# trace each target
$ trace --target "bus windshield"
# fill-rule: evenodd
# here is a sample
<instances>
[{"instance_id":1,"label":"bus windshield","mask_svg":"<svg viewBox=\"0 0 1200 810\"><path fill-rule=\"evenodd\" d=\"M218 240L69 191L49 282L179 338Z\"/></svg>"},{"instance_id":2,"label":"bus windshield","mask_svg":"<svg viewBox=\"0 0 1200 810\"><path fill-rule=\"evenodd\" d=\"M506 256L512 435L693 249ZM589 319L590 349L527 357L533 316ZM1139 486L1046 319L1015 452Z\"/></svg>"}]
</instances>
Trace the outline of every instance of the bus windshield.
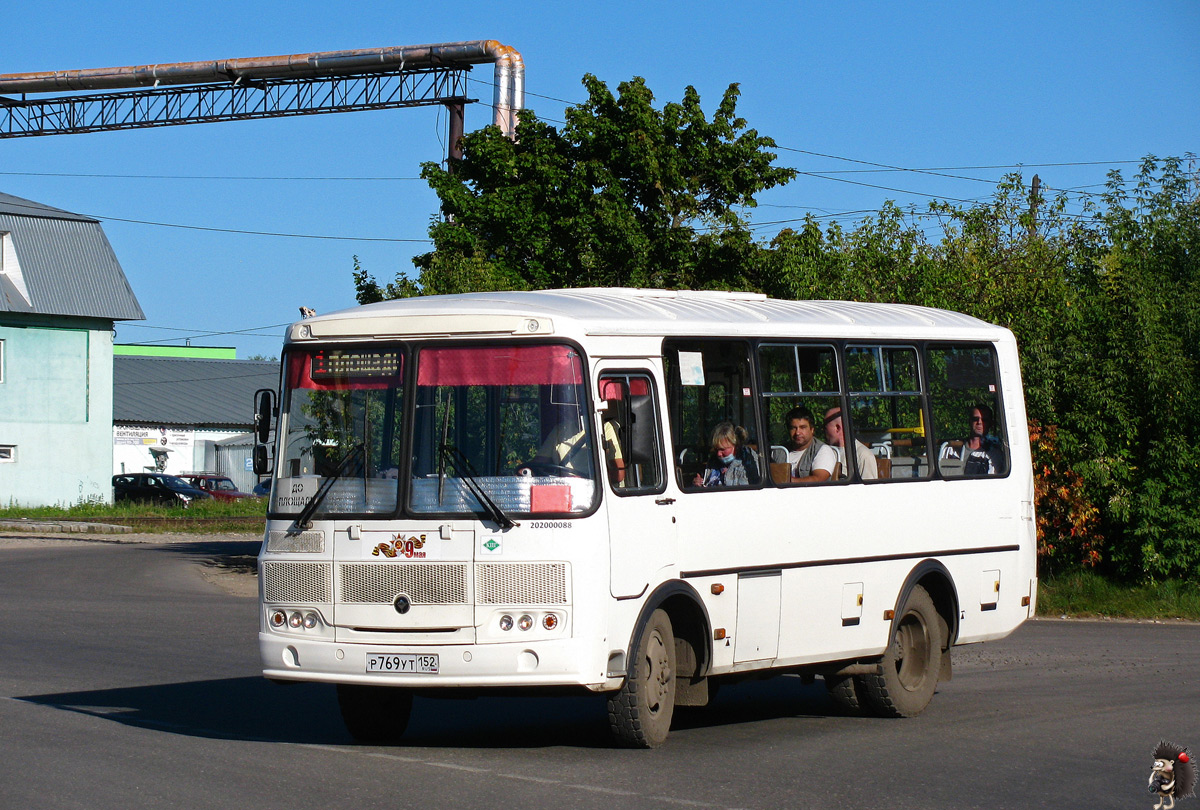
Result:
<instances>
[{"instance_id":1,"label":"bus windshield","mask_svg":"<svg viewBox=\"0 0 1200 810\"><path fill-rule=\"evenodd\" d=\"M413 514L473 514L507 525L511 514L570 514L590 511L596 492L592 433L588 423L582 359L577 349L563 345L494 345L411 348L394 345L370 345L349 349L326 347L288 353L281 426L280 485L274 488L273 512L310 518L337 515L393 515L402 503ZM409 357L416 363L416 388L409 404L404 387L404 368ZM403 429L406 404L413 407L412 431L406 443ZM405 476L405 457L412 462ZM402 485L410 481L405 498Z\"/></svg>"},{"instance_id":2,"label":"bus windshield","mask_svg":"<svg viewBox=\"0 0 1200 810\"><path fill-rule=\"evenodd\" d=\"M286 386L280 421L283 438L281 445L280 484L274 488L273 512L298 515L325 485L325 490L312 514L390 514L395 511L400 460L399 427L403 413L403 354L399 347L373 346L348 350L324 348L289 353L286 358Z\"/></svg>"},{"instance_id":3,"label":"bus windshield","mask_svg":"<svg viewBox=\"0 0 1200 810\"><path fill-rule=\"evenodd\" d=\"M589 511L595 495L593 445L586 404L582 358L576 349L563 345L495 345L485 346L423 348L416 356L417 374L414 408L410 506L412 513L491 513L496 507L503 513L576 513Z\"/></svg>"}]
</instances>

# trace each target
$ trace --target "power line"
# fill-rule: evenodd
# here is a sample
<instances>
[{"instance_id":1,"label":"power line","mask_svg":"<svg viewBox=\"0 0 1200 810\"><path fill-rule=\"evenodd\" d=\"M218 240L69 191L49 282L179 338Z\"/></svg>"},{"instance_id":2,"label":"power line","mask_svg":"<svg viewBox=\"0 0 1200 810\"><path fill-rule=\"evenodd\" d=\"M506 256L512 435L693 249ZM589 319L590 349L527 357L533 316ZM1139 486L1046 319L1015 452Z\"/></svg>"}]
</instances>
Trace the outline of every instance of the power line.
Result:
<instances>
[{"instance_id":1,"label":"power line","mask_svg":"<svg viewBox=\"0 0 1200 810\"><path fill-rule=\"evenodd\" d=\"M168 331L191 332L202 332L207 330L196 328L188 328L157 326L146 324L126 322L121 322L120 327L130 327ZM286 322L277 324L253 327L225 332L212 332L213 335L228 334L249 334L256 331L267 329L276 329L289 326L291 322Z\"/></svg>"},{"instance_id":2,"label":"power line","mask_svg":"<svg viewBox=\"0 0 1200 810\"><path fill-rule=\"evenodd\" d=\"M3 171L0 176L59 177L67 178L116 179L230 181L263 181L368 182L421 181L420 176L264 176L242 175L176 175L154 174L118 174L47 172Z\"/></svg>"},{"instance_id":3,"label":"power line","mask_svg":"<svg viewBox=\"0 0 1200 810\"><path fill-rule=\"evenodd\" d=\"M217 331L155 326L145 324L123 323L118 328L128 327L192 333L175 337L152 340L140 341L138 345L151 345L169 343L177 341L189 341L193 339L201 339L236 335L243 336L266 338L277 340L281 339L278 334L257 334L257 330L276 329L288 326L290 322L237 330Z\"/></svg>"},{"instance_id":4,"label":"power line","mask_svg":"<svg viewBox=\"0 0 1200 810\"><path fill-rule=\"evenodd\" d=\"M135 224L222 233L304 239L362 242L407 243L431 243L431 239L422 239L383 237L360 237L276 232L226 228L170 223L115 217L92 214L83 215L102 221L112 221Z\"/></svg>"}]
</instances>

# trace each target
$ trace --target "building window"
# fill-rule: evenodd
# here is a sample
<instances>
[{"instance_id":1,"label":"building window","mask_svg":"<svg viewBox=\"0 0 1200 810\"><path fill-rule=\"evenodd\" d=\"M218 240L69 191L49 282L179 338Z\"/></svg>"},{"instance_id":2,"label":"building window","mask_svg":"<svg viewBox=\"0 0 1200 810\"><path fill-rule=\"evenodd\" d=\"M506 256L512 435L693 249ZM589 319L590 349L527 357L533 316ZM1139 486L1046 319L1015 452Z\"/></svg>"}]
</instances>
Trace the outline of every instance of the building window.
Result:
<instances>
[{"instance_id":1,"label":"building window","mask_svg":"<svg viewBox=\"0 0 1200 810\"><path fill-rule=\"evenodd\" d=\"M16 461L16 445L0 445L0 463L11 463Z\"/></svg>"},{"instance_id":2,"label":"building window","mask_svg":"<svg viewBox=\"0 0 1200 810\"><path fill-rule=\"evenodd\" d=\"M4 353L5 345L5 341L0 339L0 383L3 383L5 379L5 351Z\"/></svg>"}]
</instances>

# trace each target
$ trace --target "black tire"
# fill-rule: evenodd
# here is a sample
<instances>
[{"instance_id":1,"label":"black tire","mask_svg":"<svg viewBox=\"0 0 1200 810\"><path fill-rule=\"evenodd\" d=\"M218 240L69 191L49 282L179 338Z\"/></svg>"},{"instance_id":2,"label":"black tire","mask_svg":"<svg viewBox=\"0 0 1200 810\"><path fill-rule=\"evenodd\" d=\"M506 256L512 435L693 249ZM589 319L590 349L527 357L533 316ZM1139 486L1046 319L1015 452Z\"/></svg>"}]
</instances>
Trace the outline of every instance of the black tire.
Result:
<instances>
[{"instance_id":1,"label":"black tire","mask_svg":"<svg viewBox=\"0 0 1200 810\"><path fill-rule=\"evenodd\" d=\"M641 633L623 687L608 698L608 714L611 729L617 741L623 746L636 748L652 748L663 744L668 736L673 716L676 684L676 667L675 644L671 623L665 611L657 609L650 617Z\"/></svg>"},{"instance_id":2,"label":"black tire","mask_svg":"<svg viewBox=\"0 0 1200 810\"><path fill-rule=\"evenodd\" d=\"M940 618L930 597L923 587L915 585L895 622L892 639L875 674L863 676L864 696L870 709L880 717L912 717L924 710L932 698L938 682L943 644Z\"/></svg>"},{"instance_id":3,"label":"black tire","mask_svg":"<svg viewBox=\"0 0 1200 810\"><path fill-rule=\"evenodd\" d=\"M337 698L343 721L348 731L358 742L366 744L391 744L397 742L406 730L410 718L413 700L411 692L404 688L337 684Z\"/></svg>"},{"instance_id":4,"label":"black tire","mask_svg":"<svg viewBox=\"0 0 1200 810\"><path fill-rule=\"evenodd\" d=\"M828 675L823 678L831 699L839 713L846 716L862 716L868 713L868 706L865 694L866 689L862 676L843 675L839 676Z\"/></svg>"}]
</instances>

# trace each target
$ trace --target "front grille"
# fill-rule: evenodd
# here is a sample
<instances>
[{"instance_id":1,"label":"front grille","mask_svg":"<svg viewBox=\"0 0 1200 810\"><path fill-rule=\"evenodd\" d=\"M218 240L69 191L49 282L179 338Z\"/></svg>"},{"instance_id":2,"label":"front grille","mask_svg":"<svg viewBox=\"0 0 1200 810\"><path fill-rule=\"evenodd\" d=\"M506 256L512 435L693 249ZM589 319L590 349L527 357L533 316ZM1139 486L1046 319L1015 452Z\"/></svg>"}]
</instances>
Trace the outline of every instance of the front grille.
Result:
<instances>
[{"instance_id":1,"label":"front grille","mask_svg":"<svg viewBox=\"0 0 1200 810\"><path fill-rule=\"evenodd\" d=\"M457 563L367 563L363 564L343 564L338 567L340 601L346 603L391 603L398 594L404 593L416 604L467 604L468 600L466 564Z\"/></svg>"},{"instance_id":2,"label":"front grille","mask_svg":"<svg viewBox=\"0 0 1200 810\"><path fill-rule=\"evenodd\" d=\"M271 531L267 539L266 552L313 553L323 553L325 545L325 536L323 531L305 531L295 535L289 535L283 531Z\"/></svg>"},{"instance_id":3,"label":"front grille","mask_svg":"<svg viewBox=\"0 0 1200 810\"><path fill-rule=\"evenodd\" d=\"M265 562L262 572L264 601L270 603L328 603L332 601L331 582L331 567L329 563L283 562Z\"/></svg>"},{"instance_id":4,"label":"front grille","mask_svg":"<svg viewBox=\"0 0 1200 810\"><path fill-rule=\"evenodd\" d=\"M562 563L487 563L476 565L476 581L477 603L484 604L556 605L567 603L566 582L566 565Z\"/></svg>"}]
</instances>

